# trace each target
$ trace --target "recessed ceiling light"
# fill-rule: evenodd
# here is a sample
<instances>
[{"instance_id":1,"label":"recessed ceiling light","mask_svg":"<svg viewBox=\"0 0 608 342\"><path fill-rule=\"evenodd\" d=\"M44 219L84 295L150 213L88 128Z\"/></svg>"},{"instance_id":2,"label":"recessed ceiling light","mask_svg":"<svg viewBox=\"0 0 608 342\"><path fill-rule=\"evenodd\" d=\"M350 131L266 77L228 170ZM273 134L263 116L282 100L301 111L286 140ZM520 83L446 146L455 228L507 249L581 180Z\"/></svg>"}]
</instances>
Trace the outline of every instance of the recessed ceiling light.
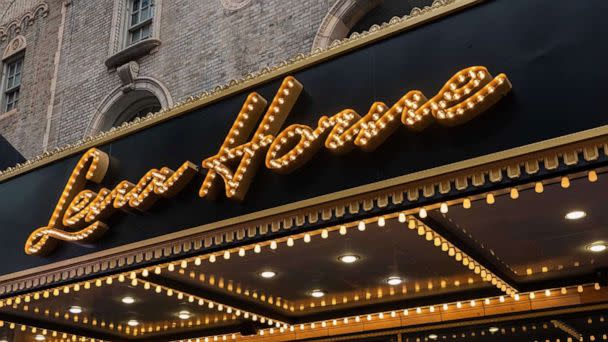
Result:
<instances>
[{"instance_id":1,"label":"recessed ceiling light","mask_svg":"<svg viewBox=\"0 0 608 342\"><path fill-rule=\"evenodd\" d=\"M434 340L438 339L438 336L435 334L430 334L428 337L429 339Z\"/></svg>"},{"instance_id":2,"label":"recessed ceiling light","mask_svg":"<svg viewBox=\"0 0 608 342\"><path fill-rule=\"evenodd\" d=\"M339 260L344 263L349 264L353 263L359 260L360 258L359 256L351 254L347 254L339 257Z\"/></svg>"},{"instance_id":3,"label":"recessed ceiling light","mask_svg":"<svg viewBox=\"0 0 608 342\"><path fill-rule=\"evenodd\" d=\"M1 339L0 342L8 342L8 340L6 339Z\"/></svg>"},{"instance_id":4,"label":"recessed ceiling light","mask_svg":"<svg viewBox=\"0 0 608 342\"><path fill-rule=\"evenodd\" d=\"M83 312L81 311L83 311L81 307L77 306L72 306L69 308L69 312L73 314L79 314Z\"/></svg>"},{"instance_id":5,"label":"recessed ceiling light","mask_svg":"<svg viewBox=\"0 0 608 342\"><path fill-rule=\"evenodd\" d=\"M132 327L138 326L139 324L140 323L136 320L134 319L127 321L127 325L128 325Z\"/></svg>"},{"instance_id":6,"label":"recessed ceiling light","mask_svg":"<svg viewBox=\"0 0 608 342\"><path fill-rule=\"evenodd\" d=\"M321 290L317 289L310 292L311 296L316 298L320 298L324 296L325 296L325 292L324 292Z\"/></svg>"},{"instance_id":7,"label":"recessed ceiling light","mask_svg":"<svg viewBox=\"0 0 608 342\"><path fill-rule=\"evenodd\" d=\"M184 310L178 313L178 317L183 320L189 319L191 315L190 314L188 311Z\"/></svg>"},{"instance_id":8,"label":"recessed ceiling light","mask_svg":"<svg viewBox=\"0 0 608 342\"><path fill-rule=\"evenodd\" d=\"M268 270L266 271L264 271L259 274L262 278L268 279L272 278L276 276L276 272Z\"/></svg>"},{"instance_id":9,"label":"recessed ceiling light","mask_svg":"<svg viewBox=\"0 0 608 342\"><path fill-rule=\"evenodd\" d=\"M127 304L133 304L135 301L136 300L132 297L128 296L121 298L122 303Z\"/></svg>"},{"instance_id":10,"label":"recessed ceiling light","mask_svg":"<svg viewBox=\"0 0 608 342\"><path fill-rule=\"evenodd\" d=\"M45 341L46 339L47 338L43 335L39 334L35 336L35 340L38 341Z\"/></svg>"},{"instance_id":11,"label":"recessed ceiling light","mask_svg":"<svg viewBox=\"0 0 608 342\"><path fill-rule=\"evenodd\" d=\"M586 212L585 212L581 210L576 210L568 212L565 216L565 218L569 220L578 220L583 218L587 216Z\"/></svg>"},{"instance_id":12,"label":"recessed ceiling light","mask_svg":"<svg viewBox=\"0 0 608 342\"><path fill-rule=\"evenodd\" d=\"M401 277L396 276L392 276L387 279L387 283L392 286L395 286L401 284L403 280L402 279Z\"/></svg>"},{"instance_id":13,"label":"recessed ceiling light","mask_svg":"<svg viewBox=\"0 0 608 342\"><path fill-rule=\"evenodd\" d=\"M498 332L499 328L497 327L491 327L488 329L490 333L494 333Z\"/></svg>"},{"instance_id":14,"label":"recessed ceiling light","mask_svg":"<svg viewBox=\"0 0 608 342\"><path fill-rule=\"evenodd\" d=\"M598 241L599 242L595 242L587 246L586 249L592 252L597 253L603 252L607 250L605 249L608 249L608 245L607 243Z\"/></svg>"}]
</instances>

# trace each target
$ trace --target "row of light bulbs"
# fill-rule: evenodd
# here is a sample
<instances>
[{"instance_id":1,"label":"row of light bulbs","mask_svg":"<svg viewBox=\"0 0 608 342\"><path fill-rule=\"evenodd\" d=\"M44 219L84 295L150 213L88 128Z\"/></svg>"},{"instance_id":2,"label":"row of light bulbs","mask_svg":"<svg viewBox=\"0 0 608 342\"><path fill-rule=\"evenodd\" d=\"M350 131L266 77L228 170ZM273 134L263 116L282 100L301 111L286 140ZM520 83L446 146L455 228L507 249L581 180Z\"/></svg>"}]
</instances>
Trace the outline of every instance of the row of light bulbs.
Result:
<instances>
[{"instance_id":1,"label":"row of light bulbs","mask_svg":"<svg viewBox=\"0 0 608 342\"><path fill-rule=\"evenodd\" d=\"M296 239L301 238L306 243L311 242L311 236L319 235L324 239L328 237L330 231L336 231L341 235L345 235L348 228L356 227L360 230L365 230L366 224L371 220L363 220L358 222L331 228L324 229L320 231L305 234L295 237ZM256 244L247 248L243 247L238 249L238 256L245 256L245 250L253 249L254 253L260 253L263 245L273 249L278 248L278 241L274 240L264 244ZM49 297L49 290L37 292L32 295L16 296L13 301L17 304L23 299L24 302L29 302L31 298L36 299ZM411 211L392 215L383 216L376 219L377 224L381 227L385 225L388 218L397 216L400 222L405 222L407 219L406 213L410 214L416 211ZM172 262L164 265L160 265L150 270L144 269L140 271L141 275L145 277L152 271L157 274L161 274L161 268L166 267L170 270L176 268ZM185 259L180 263L180 267L185 268L188 266L188 262L192 262L196 265L200 265L202 261L201 256L189 259ZM131 279L131 282L137 284L136 272L132 272L128 274L121 274L116 277L120 281L124 281L127 277ZM596 171L589 171L587 177L590 182L596 182L598 178ZM534 192L541 193L545 190L542 182L538 182L534 184ZM90 288L91 282L83 282L85 283L73 285L74 291L78 291L81 286L86 289ZM417 214L422 218L427 216L426 208L433 208L433 206L430 206L417 209ZM570 185L569 177L565 176L561 179L560 183L563 188L568 188ZM517 188L513 188L509 191L511 199L516 199L520 196ZM440 203L438 207L441 213L447 213L448 207L448 203ZM471 208L471 198L466 198L461 201L464 208ZM495 198L491 192L486 195L486 202L493 205ZM290 237L285 240L287 246L294 246L294 237ZM230 250L227 250L220 254L225 259L230 259ZM0 302L0 307L5 304L10 305L13 299L9 298ZM208 262L215 262L216 258L215 253L207 256ZM605 245L597 245L601 247L592 247L591 251L598 251L602 248L605 249ZM311 294L315 293L314 297L322 297L321 290L317 291L312 291ZM60 290L64 293L69 293L70 286L66 286ZM102 279L96 279L95 286L102 286ZM108 277L105 281L106 284L111 285L113 277ZM52 292L55 296L59 294L60 289L56 288ZM397 282L397 280L389 277L388 282ZM519 296L512 291L510 295L515 297ZM582 216L579 213L574 215Z\"/></svg>"},{"instance_id":2,"label":"row of light bulbs","mask_svg":"<svg viewBox=\"0 0 608 342\"><path fill-rule=\"evenodd\" d=\"M311 330L333 327L341 325L356 324L363 322L382 320L390 318L394 319L398 318L405 319L410 316L425 315L450 311L495 305L501 305L510 301L518 302L524 300L532 301L541 298L565 296L572 292L582 294L586 289L598 291L602 289L599 283L594 283L561 288L547 289L543 291L539 291L517 294L511 298L506 296L490 297L483 299L475 299L468 301L460 301L420 307L374 313L328 320L295 325L284 325L277 328L271 328L260 330L257 335L252 337L255 339L266 335L285 334L292 332ZM243 336L236 334L228 334L200 338L196 339L191 339L188 341L204 342L233 340L240 339L246 340L252 338L247 336ZM491 332L498 332L498 328L492 328Z\"/></svg>"}]
</instances>

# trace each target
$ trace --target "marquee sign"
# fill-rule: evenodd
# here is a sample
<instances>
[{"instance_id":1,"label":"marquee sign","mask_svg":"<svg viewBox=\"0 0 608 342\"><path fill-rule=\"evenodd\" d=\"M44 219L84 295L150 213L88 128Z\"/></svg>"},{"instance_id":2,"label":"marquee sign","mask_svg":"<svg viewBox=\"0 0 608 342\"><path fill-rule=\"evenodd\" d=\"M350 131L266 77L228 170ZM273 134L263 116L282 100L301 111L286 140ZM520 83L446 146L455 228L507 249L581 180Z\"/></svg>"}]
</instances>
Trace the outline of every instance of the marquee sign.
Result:
<instances>
[{"instance_id":1,"label":"marquee sign","mask_svg":"<svg viewBox=\"0 0 608 342\"><path fill-rule=\"evenodd\" d=\"M485 67L476 66L461 70L448 80L438 93L429 99L419 90L409 91L390 107L382 102L374 102L367 114L361 116L352 109L345 109L330 117L321 117L316 128L301 124L293 124L279 132L304 87L291 75L284 79L270 105L260 94L254 92L248 96L217 154L203 160L202 167L208 170L198 196L214 198L219 195L223 182L226 197L237 200L243 200L262 161L268 169L281 174L288 173L306 164L321 147L338 154L346 153L355 148L370 152L377 148L401 125L413 130L422 130L433 121L449 126L461 124L473 118L494 104L512 88L507 75L501 74L493 78ZM85 153L72 171L47 225L32 232L26 241L25 252L32 255L46 254L52 251L59 241L74 242L92 240L102 235L109 227L103 222L118 209L134 209L143 211L149 208L161 197L171 197L181 191L193 178L197 172L196 165L188 160L174 171L167 167L150 170L135 184L123 179L111 190L103 187L96 192L86 187L88 182L101 183L109 168L109 156L103 151L93 148Z\"/></svg>"}]
</instances>

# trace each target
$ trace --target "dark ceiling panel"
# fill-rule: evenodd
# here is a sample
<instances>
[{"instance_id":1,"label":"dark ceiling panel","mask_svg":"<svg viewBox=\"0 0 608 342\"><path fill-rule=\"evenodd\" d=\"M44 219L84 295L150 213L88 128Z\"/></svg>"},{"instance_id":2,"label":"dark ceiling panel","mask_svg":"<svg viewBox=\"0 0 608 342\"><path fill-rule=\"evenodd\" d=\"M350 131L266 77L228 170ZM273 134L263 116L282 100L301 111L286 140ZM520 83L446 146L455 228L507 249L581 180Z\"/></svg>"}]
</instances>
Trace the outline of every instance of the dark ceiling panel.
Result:
<instances>
[{"instance_id":1,"label":"dark ceiling panel","mask_svg":"<svg viewBox=\"0 0 608 342\"><path fill-rule=\"evenodd\" d=\"M241 289L241 297L251 299L254 292L260 296L281 298L295 304L295 313L303 302L310 312L310 301L317 303L316 310L320 309L319 301L311 297L311 290L320 289L328 294L324 297L328 305L334 297L340 304L346 296L349 305L353 304L355 294L365 303L365 292L371 293L371 302L402 300L483 288L492 288L471 271L433 246L397 220L387 220L386 227L380 227L376 224L369 224L364 232L351 228L344 237L336 231L330 233L328 238L324 239L318 235L313 237L309 244L300 239L295 240L293 247L288 247L283 241L276 250L265 248L259 255L250 250L245 257L234 255L226 261L220 255L214 263L206 261L201 266L192 266L186 271L168 273L172 278L213 291L219 291L234 295L237 287ZM346 254L355 255L360 259L351 265L339 262L339 257ZM387 283L387 279L393 275L404 279L403 284L391 288ZM259 274L264 271L273 271L277 275L271 279L264 279ZM232 284L235 289L227 291L228 284ZM382 299L378 299L378 290L382 290ZM209 284L212 277L214 285ZM243 295L246 291L250 292L247 296ZM218 286L221 281L224 285Z\"/></svg>"},{"instance_id":2,"label":"dark ceiling panel","mask_svg":"<svg viewBox=\"0 0 608 342\"><path fill-rule=\"evenodd\" d=\"M454 230L459 230L460 235L469 235L469 241L479 248L484 248L506 264L518 281L525 282L589 274L608 267L608 255L604 253L592 253L586 249L587 245L599 241L608 241L608 213L605 209L605 197L608 190L608 179L601 176L597 182L591 183L584 179L573 180L569 189L563 189L558 182L544 187L544 193L538 194L532 189L520 192L518 200L511 200L508 195L498 196L495 204L489 205L481 201L474 202L470 210L455 205L445 216ZM579 220L567 220L564 215L575 210L585 211L587 216Z\"/></svg>"}]
</instances>

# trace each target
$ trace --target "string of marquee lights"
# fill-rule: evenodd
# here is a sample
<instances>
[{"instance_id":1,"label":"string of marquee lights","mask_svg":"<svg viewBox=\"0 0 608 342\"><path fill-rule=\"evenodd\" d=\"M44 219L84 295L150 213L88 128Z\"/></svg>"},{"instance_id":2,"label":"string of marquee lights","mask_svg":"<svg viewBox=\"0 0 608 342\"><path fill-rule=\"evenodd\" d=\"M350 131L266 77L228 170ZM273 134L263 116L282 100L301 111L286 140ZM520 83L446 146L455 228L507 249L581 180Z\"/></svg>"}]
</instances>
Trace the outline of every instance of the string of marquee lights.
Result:
<instances>
[{"instance_id":1,"label":"string of marquee lights","mask_svg":"<svg viewBox=\"0 0 608 342\"><path fill-rule=\"evenodd\" d=\"M180 263L182 268L186 268L189 262L199 266L204 258L211 262L215 262L218 256L228 260L231 254L235 253L242 257L249 250L253 250L254 253L260 253L263 247L268 247L271 249L276 249L280 243L285 243L290 248L296 240L301 239L306 243L310 243L312 236L319 236L324 239L328 237L330 232L337 232L341 235L346 235L348 230L356 227L359 231L365 229L366 224L372 223L376 223L380 226L384 226L386 220L397 217L404 224L407 220L409 229L420 226L413 215L417 215L422 218L426 217L428 210L438 209L442 212L447 212L450 205L460 204L466 209L470 209L473 202L483 198L488 205L494 204L497 196L506 192L514 200L518 199L520 190L531 186L527 184L507 189L502 189L451 201L432 204L419 208L415 208L398 213L394 213L347 223L336 226L314 231L307 233L297 234L287 237L245 246L234 249L228 249L218 253L212 253L183 259ZM138 271L146 275L150 270L159 275L162 268L172 268L176 266L172 262L157 265L151 268L143 268ZM587 171L587 177L588 181L593 183L598 181L598 175L595 170ZM560 183L561 187L565 189L570 187L570 179L567 175L561 177ZM543 181L532 183L535 193L542 193L544 189ZM439 247L446 248L440 236L437 236L440 240L435 239L435 235L427 234L426 227L424 237L433 237L433 242L442 241ZM455 249L452 253L448 247L448 253L453 254L456 258ZM136 273L131 272L129 277L136 277ZM124 277L124 275L119 275L118 278ZM409 223L414 220L415 223Z\"/></svg>"},{"instance_id":2,"label":"string of marquee lights","mask_svg":"<svg viewBox=\"0 0 608 342\"><path fill-rule=\"evenodd\" d=\"M428 211L438 209L443 213L447 213L450 205L460 204L466 209L470 209L475 201L484 200L487 205L494 205L497 197L507 193L511 199L515 200L519 198L519 192L533 187L535 192L541 194L545 189L542 181L505 189L497 190L478 195L468 197L447 202L442 202L418 208L347 223L310 232L297 234L281 238L217 252L182 259L180 262L168 262L149 268L145 268L141 272L144 277L150 272L160 275L163 269L175 270L176 265L185 270L190 263L199 266L204 261L214 263L220 258L227 260L234 254L244 258L248 252L261 253L264 247L275 251L282 243L291 248L297 240L301 240L305 243L310 243L313 237L319 236L323 239L328 238L330 233L337 233L343 236L351 229L365 230L368 224L374 223L381 227L386 224L386 220L396 218L410 229L415 231L429 241L479 276L483 279L491 283L510 295L515 295L514 289L457 248L444 238L420 221L417 217L423 218L428 215ZM591 182L595 182L599 179L595 170L587 171L587 179ZM570 181L568 176L562 176L559 182L562 188L570 188ZM548 267L543 267L543 272L547 271Z\"/></svg>"},{"instance_id":3,"label":"string of marquee lights","mask_svg":"<svg viewBox=\"0 0 608 342\"><path fill-rule=\"evenodd\" d=\"M453 277L450 280L442 279L435 281L431 279L410 284L403 283L399 286L379 286L343 293L333 293L328 296L327 300L323 299L318 301L306 299L295 300L291 301L276 295L268 294L263 291L247 287L239 283L214 275L191 271L187 272L184 268L174 269L169 269L170 272L176 271L180 274L188 277L192 279L198 279L201 283L223 289L241 296L253 298L265 303L273 305L286 311L293 312L297 310L302 311L310 310L319 307L332 306L365 300L384 299L399 295L406 295L411 293L420 294L426 291L441 290L457 288L464 284L471 285L476 284L475 279L468 277L465 279L460 279L463 277Z\"/></svg>"},{"instance_id":4,"label":"string of marquee lights","mask_svg":"<svg viewBox=\"0 0 608 342\"><path fill-rule=\"evenodd\" d=\"M265 336L287 334L297 332L315 331L315 329L325 328L354 326L367 322L376 322L393 319L398 320L393 327L400 327L419 324L423 322L416 318L437 315L446 315L452 312L465 312L476 309L491 314L501 307L519 303L527 303L531 305L523 305L526 311L555 307L555 303L545 303L535 307L533 303L542 299L566 297L576 294L581 295L586 291L601 291L602 289L599 283L585 284L516 294L512 297L504 296L482 298L463 301L449 302L432 305L405 308L398 310L385 311L351 316L279 327L259 330L256 336L242 336L238 334L226 334L203 337L182 341L193 341L204 342L234 340L256 340ZM511 313L523 310L513 308ZM471 313L472 317L477 317L475 313ZM407 319L412 319L408 325ZM602 294L608 298L608 294ZM445 320L451 320L448 316Z\"/></svg>"},{"instance_id":5,"label":"string of marquee lights","mask_svg":"<svg viewBox=\"0 0 608 342\"><path fill-rule=\"evenodd\" d=\"M166 293L166 295L170 297L174 295L180 300L186 298L191 303L195 303L201 306L205 306L210 309L214 309L220 312L225 312L230 315L233 314L237 317L242 317L249 320L272 326L276 325L277 327L286 325L287 323L248 311L224 304L195 295L184 292L165 286L156 284L150 281L138 279L137 284L141 284L144 289L153 291L157 293Z\"/></svg>"},{"instance_id":6,"label":"string of marquee lights","mask_svg":"<svg viewBox=\"0 0 608 342\"><path fill-rule=\"evenodd\" d=\"M180 301L185 298L191 303L196 303L200 306L204 306L210 309L214 309L219 313L226 313L221 320L234 319L241 317L256 322L280 325L284 323L258 314L230 306L221 303L152 283L146 280L138 279L135 272L131 272L97 279L93 281L87 281L75 284L42 291L38 291L27 295L12 297L0 301L0 308L10 306L16 309L23 303L22 310L30 311L29 303L62 295L67 295L72 291L77 292L83 290L88 290L106 285L111 285L116 281L121 283L127 282L132 286L141 286L146 290L151 290L158 294L164 293L169 297L175 296ZM208 315L202 319L172 321L160 323L145 323L138 327L131 327L125 324L109 322L79 314L62 313L55 311L53 315L49 310L42 310L37 307L32 310L36 313L42 312L46 316L62 317L67 320L71 320L76 323L89 324L135 336L169 329L196 326L203 324L208 325L219 321L218 316L211 318Z\"/></svg>"},{"instance_id":7,"label":"string of marquee lights","mask_svg":"<svg viewBox=\"0 0 608 342\"><path fill-rule=\"evenodd\" d=\"M483 198L488 206L495 203L497 197L507 193L512 200L518 199L520 189L533 188L536 193L542 193L544 189L543 181L533 183L507 189L503 189L448 202L443 202L402 212L352 222L342 225L255 244L234 249L184 259L177 263L182 270L188 267L189 262L200 266L204 259L209 262L215 262L219 256L229 260L231 253L235 253L242 257L249 251L253 250L254 253L261 253L263 247L272 250L278 248L280 243L285 243L288 247L293 246L296 240L301 240L305 243L311 243L312 237L319 236L323 239L328 238L330 233L336 233L345 236L350 229L364 230L371 223L376 223L379 227L383 227L388 219L396 218L410 229L416 232L437 247L457 258L464 264L465 254L457 257L458 250L450 251L451 245L423 224L415 215L423 217L427 215L427 211L437 209L441 212L446 212L450 205L455 205L459 203L466 209L470 209L473 203ZM151 272L161 274L163 268L175 269L176 263L170 262L125 273L99 278L93 281L86 281L7 298L0 301L0 307L7 305L17 305L37 300L41 298L48 298L52 295L57 297L60 293L67 294L73 291L106 285L111 285L115 280L122 282L129 280L135 287L141 280L137 276L146 277ZM565 189L571 186L569 176L562 176L559 180L560 186ZM596 171L592 170L587 172L586 176L589 182L597 182L598 178ZM466 266L474 272L478 265L472 259ZM496 277L496 286L500 285L501 289L507 286ZM516 298L520 296L511 289L509 296ZM102 322L98 326L114 329L108 324ZM482 275L482 270L480 266L477 274ZM91 324L96 325L94 320L90 320ZM489 279L487 270L485 279ZM113 325L118 329L118 325Z\"/></svg>"},{"instance_id":8,"label":"string of marquee lights","mask_svg":"<svg viewBox=\"0 0 608 342\"><path fill-rule=\"evenodd\" d=\"M0 308L7 306L16 309L20 308L26 312L31 311L48 317L61 318L77 323L90 325L94 327L99 327L129 335L137 336L147 333L163 331L179 328L213 324L222 321L237 319L243 312L243 316L250 317L256 316L256 320L268 321L268 318L256 314L232 308L219 303L196 297L196 301L200 306L205 305L211 308L215 307L217 312L223 315L195 317L185 320L148 323L142 322L141 326L131 327L125 322L121 323L90 317L85 314L71 314L67 312L53 311L36 307L31 308L36 301L69 294L73 292L85 291L104 286L112 285L116 280L120 283L128 282L132 287L141 285L147 290L152 288L151 284L137 279L135 273L131 272L97 279L93 281L86 281L66 286L58 287L47 290L34 292L27 295L18 296L0 300ZM170 297L174 295L177 300L181 300L185 297L184 293L164 287L154 286L154 293L164 293ZM192 303L195 297L188 295L188 301ZM223 314L224 309L227 314Z\"/></svg>"},{"instance_id":9,"label":"string of marquee lights","mask_svg":"<svg viewBox=\"0 0 608 342\"><path fill-rule=\"evenodd\" d=\"M519 177L524 172L529 175L539 174L542 162L547 171L554 170L564 163L563 167L579 165L582 160L589 162L599 160L602 149L608 156L608 144L598 144L594 142L586 146L564 150L554 151L556 154L548 154L542 157L517 162L517 164L508 164L480 172L474 172L466 176L452 176L448 182L440 181L405 189L403 193L399 191L391 194L386 194L371 200L352 201L338 206L333 209L314 210L304 215L283 217L280 221L272 221L272 232L279 228L288 229L294 225L301 226L306 222L304 217L308 216L311 223L318 222L319 216L324 220L329 219L334 209L336 217L341 217L348 211L353 214L358 213L362 207L365 211L386 207L392 195L392 202L396 204L401 203L406 199L411 202L419 201L419 196L430 198L434 197L438 191L442 194L449 192L453 186L458 190L469 189L471 184L475 187L485 186L487 179L492 183L500 182L505 175L510 179ZM21 289L27 289L37 285L52 282L49 277L39 278L31 277L11 282L5 282L0 288L0 293L9 293ZM242 228L243 232L235 231L236 237L225 236L221 233L215 236L213 240L209 237L201 241L200 246L194 243L194 249L204 248L226 241L230 241L234 238L243 239L246 234L245 229L252 235L251 227L247 228ZM181 243L171 243L171 254L191 248ZM598 172L604 172L604 168L597 171L592 170L587 173L587 177L591 181L597 180ZM84 273L88 274L96 269L93 265L91 270L82 266L74 270L75 274ZM116 266L131 262L123 256L115 258ZM261 225L258 233L263 235L270 231L270 226ZM57 273L54 279L61 279L66 280L73 277L64 272L60 277ZM111 263L107 266L111 268L117 267ZM546 267L542 267L541 272L547 272ZM155 259L162 255L155 252ZM457 203L449 200L450 205ZM470 199L478 199L478 196L474 196ZM529 276L532 270L526 270ZM163 247L166 254L168 247ZM495 194L502 193L499 189ZM515 194L519 193L516 187ZM102 270L105 266L99 266Z\"/></svg>"},{"instance_id":10,"label":"string of marquee lights","mask_svg":"<svg viewBox=\"0 0 608 342\"><path fill-rule=\"evenodd\" d=\"M25 333L30 333L34 335L34 341L59 342L79 341L86 342L104 342L104 340L92 338L89 337L61 332L54 330L40 328L29 325L0 320L0 329L8 329Z\"/></svg>"},{"instance_id":11,"label":"string of marquee lights","mask_svg":"<svg viewBox=\"0 0 608 342\"><path fill-rule=\"evenodd\" d=\"M208 274L200 272L190 271L186 275L186 269L181 267L177 270L173 267L169 266L168 271L172 272L175 271L182 275L187 276L192 279L196 279L202 283L217 287L239 295L252 298L271 305L275 305L276 307L288 310L293 307L295 307L293 302L279 296L268 294L263 291L248 288L232 280L226 279L218 275Z\"/></svg>"},{"instance_id":12,"label":"string of marquee lights","mask_svg":"<svg viewBox=\"0 0 608 342\"><path fill-rule=\"evenodd\" d=\"M131 327L124 323L117 323L96 318L82 313L78 314L72 314L68 312L62 313L55 310L53 314L49 309L42 309L39 307L30 308L28 304L20 307L24 312L33 312L37 314L41 313L48 317L54 317L56 320L62 318L68 321L103 328L121 333L129 334L135 336L182 328L187 328L204 325L209 325L230 320L235 320L239 317L233 314L229 315L225 314L221 315L196 315L192 314L188 319L172 320L168 320L160 322L138 322L138 327ZM19 309L19 305L13 304L12 309ZM182 297L184 295L178 295L177 298Z\"/></svg>"}]
</instances>

